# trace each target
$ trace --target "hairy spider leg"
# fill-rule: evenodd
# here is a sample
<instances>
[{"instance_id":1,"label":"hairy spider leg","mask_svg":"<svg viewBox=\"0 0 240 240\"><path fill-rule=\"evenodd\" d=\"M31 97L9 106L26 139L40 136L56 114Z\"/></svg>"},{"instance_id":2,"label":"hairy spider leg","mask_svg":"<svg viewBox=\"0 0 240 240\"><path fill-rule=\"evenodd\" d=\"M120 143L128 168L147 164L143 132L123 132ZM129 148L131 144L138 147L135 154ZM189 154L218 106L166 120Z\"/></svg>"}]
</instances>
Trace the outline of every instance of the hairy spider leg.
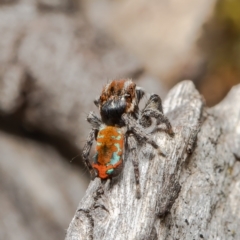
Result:
<instances>
[{"instance_id":1,"label":"hairy spider leg","mask_svg":"<svg viewBox=\"0 0 240 240\"><path fill-rule=\"evenodd\" d=\"M86 142L83 149L82 153L82 157L84 162L90 173L92 179L96 178L95 177L95 172L89 160L89 156L92 145L95 138L96 133L96 129L92 129L89 134Z\"/></svg>"},{"instance_id":2,"label":"hairy spider leg","mask_svg":"<svg viewBox=\"0 0 240 240\"><path fill-rule=\"evenodd\" d=\"M150 144L156 149L158 149L158 146L154 140L148 134L144 132L144 130L140 124L132 117L128 114L123 114L122 116L122 120L123 120L128 129L128 131L131 131L136 137L140 142L146 142Z\"/></svg>"},{"instance_id":3,"label":"hairy spider leg","mask_svg":"<svg viewBox=\"0 0 240 240\"><path fill-rule=\"evenodd\" d=\"M165 115L164 117L163 111L161 98L156 94L152 94L149 99L144 108L141 112L141 117L139 121L142 126L146 128L147 127L149 127L152 123L151 117L156 119L156 124L159 125L160 123L164 123L166 126L166 131L170 136L174 136L174 133L171 125L167 117Z\"/></svg>"},{"instance_id":4,"label":"hairy spider leg","mask_svg":"<svg viewBox=\"0 0 240 240\"><path fill-rule=\"evenodd\" d=\"M163 113L160 112L154 109L149 109L147 110L143 113L144 118L145 117L153 117L157 119L157 125L161 124L159 123L163 123L165 124L167 129L166 128L166 132L171 136L174 136L174 133L171 125L167 117L164 116ZM154 130L156 131L159 129L157 128Z\"/></svg>"}]
</instances>

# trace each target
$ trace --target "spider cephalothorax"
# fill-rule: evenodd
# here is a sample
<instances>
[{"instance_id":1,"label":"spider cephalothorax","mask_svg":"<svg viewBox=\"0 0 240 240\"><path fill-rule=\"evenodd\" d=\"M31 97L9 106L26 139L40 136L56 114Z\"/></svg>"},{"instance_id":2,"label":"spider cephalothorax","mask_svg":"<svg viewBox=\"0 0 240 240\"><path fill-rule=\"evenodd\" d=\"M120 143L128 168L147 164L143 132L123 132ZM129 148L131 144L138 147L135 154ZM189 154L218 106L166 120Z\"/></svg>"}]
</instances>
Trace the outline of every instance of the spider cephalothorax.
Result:
<instances>
[{"instance_id":1,"label":"spider cephalothorax","mask_svg":"<svg viewBox=\"0 0 240 240\"><path fill-rule=\"evenodd\" d=\"M100 96L95 102L99 109L101 117L101 120L91 111L86 120L93 126L83 150L83 159L93 178L96 176L102 179L106 179L114 177L120 173L123 166L124 145L129 149L129 156L132 160L134 168L136 187L136 197L140 197L139 175L137 151L137 142L143 143L144 142L151 144L154 148L158 148L158 146L151 136L146 133L144 129L152 125L152 118L156 119L156 124L165 123L167 133L173 137L173 133L171 125L167 118L163 115L161 99L158 95L152 94L143 110L139 112L138 104L145 92L140 88L130 79L124 79L120 80L113 80L104 87ZM96 152L93 163L90 163L89 159L89 155L94 139L97 141Z\"/></svg>"},{"instance_id":2,"label":"spider cephalothorax","mask_svg":"<svg viewBox=\"0 0 240 240\"><path fill-rule=\"evenodd\" d=\"M144 94L144 92L141 88L137 87L133 81L129 79L124 79L120 80L115 80L107 84L103 89L101 95L94 103L99 107L100 113L103 123L110 125L115 125L122 126L123 124L121 117L123 113L129 113L134 115L135 117L138 112L138 104L140 100Z\"/></svg>"}]
</instances>

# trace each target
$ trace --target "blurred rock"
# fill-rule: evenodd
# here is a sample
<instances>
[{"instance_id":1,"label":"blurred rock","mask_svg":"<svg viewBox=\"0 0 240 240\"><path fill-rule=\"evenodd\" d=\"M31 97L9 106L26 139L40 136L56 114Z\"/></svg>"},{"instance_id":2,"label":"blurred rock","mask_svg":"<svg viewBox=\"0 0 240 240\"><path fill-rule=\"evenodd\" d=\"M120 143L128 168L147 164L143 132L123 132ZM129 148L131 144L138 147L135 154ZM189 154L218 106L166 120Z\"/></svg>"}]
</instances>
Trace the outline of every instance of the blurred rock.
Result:
<instances>
[{"instance_id":1,"label":"blurred rock","mask_svg":"<svg viewBox=\"0 0 240 240\"><path fill-rule=\"evenodd\" d=\"M18 3L20 4L7 5L3 5L0 9L0 34L1 38L0 45L0 111L4 114L8 114L13 112L21 105L22 99L22 90L25 80L25 69L22 65L18 60L17 52L27 26L33 19L36 14L35 8L31 5Z\"/></svg>"},{"instance_id":2,"label":"blurred rock","mask_svg":"<svg viewBox=\"0 0 240 240\"><path fill-rule=\"evenodd\" d=\"M54 10L71 11L76 11L78 7L78 0L44 0L37 0L38 7L43 10Z\"/></svg>"},{"instance_id":3,"label":"blurred rock","mask_svg":"<svg viewBox=\"0 0 240 240\"><path fill-rule=\"evenodd\" d=\"M19 0L0 0L0 4L10 4L18 1Z\"/></svg>"},{"instance_id":4,"label":"blurred rock","mask_svg":"<svg viewBox=\"0 0 240 240\"><path fill-rule=\"evenodd\" d=\"M179 80L179 76L184 72L189 71L201 62L201 56L197 53L196 42L201 32L202 25L207 21L214 8L216 0L178 1L179 0L163 1L159 1L153 0L149 1L127 0L122 1L98 0L91 0L89 1L82 1L86 9L87 15L91 22L95 25L111 34L116 40L124 45L128 50L136 55L143 63L147 70L159 77L170 85Z\"/></svg>"},{"instance_id":5,"label":"blurred rock","mask_svg":"<svg viewBox=\"0 0 240 240\"><path fill-rule=\"evenodd\" d=\"M21 98L22 91L21 91L24 84L25 77L25 73L23 68L20 66L16 64L9 64L9 65L5 71L3 71L1 83L0 94L0 111L4 114L10 114L16 110L18 108L19 108L22 103Z\"/></svg>"},{"instance_id":6,"label":"blurred rock","mask_svg":"<svg viewBox=\"0 0 240 240\"><path fill-rule=\"evenodd\" d=\"M1 207L0 212L0 224L1 228L0 235L0 239L9 239L28 240L36 239L40 240L51 239L63 239L65 234L65 230L75 210L79 200L84 194L87 183L82 176L84 173L71 167L62 158L52 147L0 132L0 192L0 203Z\"/></svg>"}]
</instances>

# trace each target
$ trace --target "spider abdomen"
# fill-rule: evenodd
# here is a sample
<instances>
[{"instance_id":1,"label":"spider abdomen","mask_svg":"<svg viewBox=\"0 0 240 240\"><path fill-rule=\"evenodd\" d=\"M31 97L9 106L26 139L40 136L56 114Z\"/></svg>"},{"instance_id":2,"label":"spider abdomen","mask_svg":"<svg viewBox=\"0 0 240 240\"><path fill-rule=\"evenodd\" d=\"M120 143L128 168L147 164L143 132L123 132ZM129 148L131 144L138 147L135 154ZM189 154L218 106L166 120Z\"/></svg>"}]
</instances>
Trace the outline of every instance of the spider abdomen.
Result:
<instances>
[{"instance_id":1,"label":"spider abdomen","mask_svg":"<svg viewBox=\"0 0 240 240\"><path fill-rule=\"evenodd\" d=\"M119 128L112 126L105 126L101 128L100 127L97 138L96 153L94 157L94 161L92 165L93 167L97 172L97 176L102 179L106 179L112 177L113 177L119 174L122 168L123 163L122 154L123 156L124 137L123 133L120 128Z\"/></svg>"}]
</instances>

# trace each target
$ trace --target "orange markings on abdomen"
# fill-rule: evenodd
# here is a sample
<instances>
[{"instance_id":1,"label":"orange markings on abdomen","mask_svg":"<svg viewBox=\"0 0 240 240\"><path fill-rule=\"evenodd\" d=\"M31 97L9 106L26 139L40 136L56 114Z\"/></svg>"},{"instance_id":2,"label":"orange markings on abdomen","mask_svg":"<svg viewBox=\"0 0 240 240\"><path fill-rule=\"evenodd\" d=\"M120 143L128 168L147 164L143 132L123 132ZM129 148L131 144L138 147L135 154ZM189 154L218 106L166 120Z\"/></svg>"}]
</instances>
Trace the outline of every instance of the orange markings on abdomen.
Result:
<instances>
[{"instance_id":1,"label":"orange markings on abdomen","mask_svg":"<svg viewBox=\"0 0 240 240\"><path fill-rule=\"evenodd\" d=\"M123 146L123 134L120 132L121 130L117 128L112 126L108 126L99 131L98 135L97 142L96 150L98 154L98 163L104 165L110 162L112 157L112 154L115 152L118 156L122 156ZM119 145L119 149L117 146L115 145Z\"/></svg>"}]
</instances>

